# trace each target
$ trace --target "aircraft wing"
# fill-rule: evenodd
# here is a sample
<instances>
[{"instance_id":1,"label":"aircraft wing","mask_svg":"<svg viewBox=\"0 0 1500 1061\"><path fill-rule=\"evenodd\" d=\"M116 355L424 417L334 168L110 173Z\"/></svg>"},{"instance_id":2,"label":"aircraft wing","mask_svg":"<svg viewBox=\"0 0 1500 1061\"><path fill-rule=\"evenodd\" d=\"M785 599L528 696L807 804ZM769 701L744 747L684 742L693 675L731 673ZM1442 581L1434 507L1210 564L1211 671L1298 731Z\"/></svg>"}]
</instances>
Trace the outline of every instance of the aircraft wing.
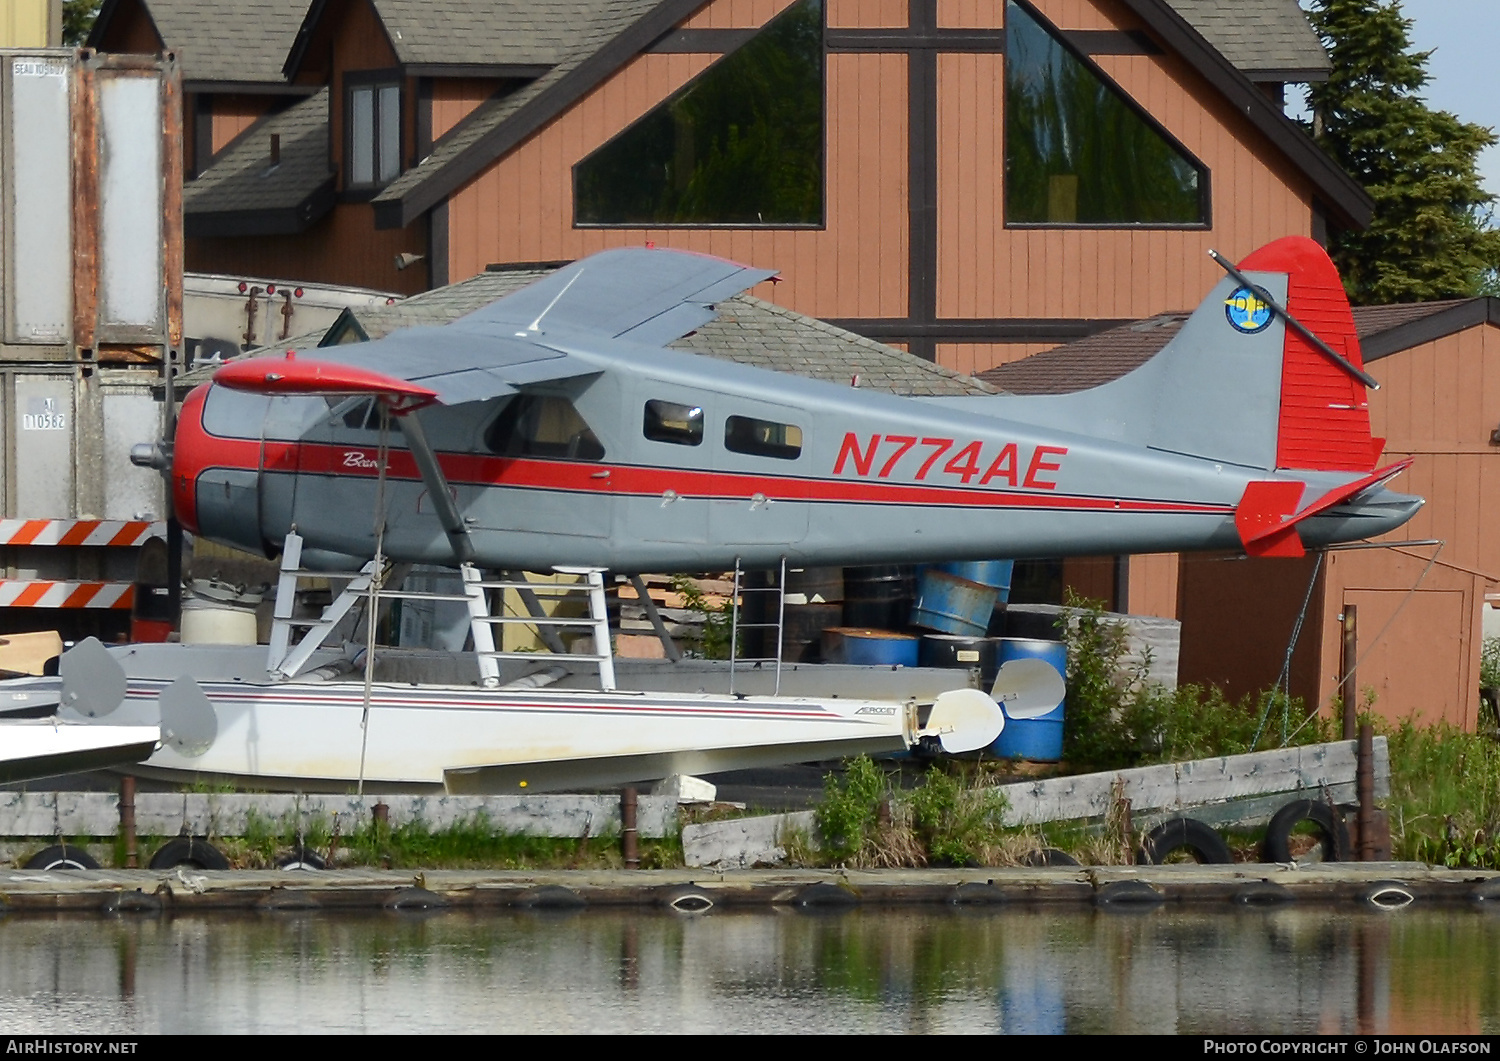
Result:
<instances>
[{"instance_id":1,"label":"aircraft wing","mask_svg":"<svg viewBox=\"0 0 1500 1061\"><path fill-rule=\"evenodd\" d=\"M449 327L419 327L404 329L372 342L320 348L294 355L240 359L228 363L215 374L214 382L236 389L275 394L379 394L409 405L464 403L508 395L529 384L580 377L599 373L599 367L583 359L488 327L460 330Z\"/></svg>"},{"instance_id":2,"label":"aircraft wing","mask_svg":"<svg viewBox=\"0 0 1500 1061\"><path fill-rule=\"evenodd\" d=\"M652 248L622 248L599 253L574 263L453 323L456 330L492 323L544 331L550 326L588 332L650 345L664 345L697 329L716 315L716 304L776 275L774 270L753 269L727 260L701 254Z\"/></svg>"},{"instance_id":3,"label":"aircraft wing","mask_svg":"<svg viewBox=\"0 0 1500 1061\"><path fill-rule=\"evenodd\" d=\"M525 385L588 376L601 370L589 360L546 345L549 326L569 333L576 345L578 331L661 346L700 327L716 315L716 303L774 275L774 271L753 269L711 256L659 249L626 248L600 253L574 263L447 326L406 328L369 343L322 348L282 358L254 358L232 361L214 375L215 382L233 388L273 394L379 394L407 408L431 403L456 404L508 395Z\"/></svg>"}]
</instances>

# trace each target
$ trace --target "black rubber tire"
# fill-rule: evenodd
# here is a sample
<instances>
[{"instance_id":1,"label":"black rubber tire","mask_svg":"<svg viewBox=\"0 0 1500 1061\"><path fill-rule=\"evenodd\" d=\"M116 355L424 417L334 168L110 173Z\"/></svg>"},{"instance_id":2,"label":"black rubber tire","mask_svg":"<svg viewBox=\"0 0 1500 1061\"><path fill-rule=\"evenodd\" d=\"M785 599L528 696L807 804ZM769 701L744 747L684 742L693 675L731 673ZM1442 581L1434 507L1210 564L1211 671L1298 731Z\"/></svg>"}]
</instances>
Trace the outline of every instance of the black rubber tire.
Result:
<instances>
[{"instance_id":1,"label":"black rubber tire","mask_svg":"<svg viewBox=\"0 0 1500 1061\"><path fill-rule=\"evenodd\" d=\"M202 870L226 870L230 868L229 860L203 837L177 837L170 840L154 854L147 867L153 870L171 869L180 865Z\"/></svg>"},{"instance_id":2,"label":"black rubber tire","mask_svg":"<svg viewBox=\"0 0 1500 1061\"><path fill-rule=\"evenodd\" d=\"M43 849L26 862L24 868L28 870L93 870L101 868L99 863L85 851L73 845L59 844Z\"/></svg>"},{"instance_id":3,"label":"black rubber tire","mask_svg":"<svg viewBox=\"0 0 1500 1061\"><path fill-rule=\"evenodd\" d=\"M1162 822L1149 832L1142 842L1139 854L1141 864L1162 865L1169 855L1180 850L1187 850L1199 864L1231 864L1234 858L1227 844L1211 826L1192 818L1178 817Z\"/></svg>"},{"instance_id":4,"label":"black rubber tire","mask_svg":"<svg viewBox=\"0 0 1500 1061\"><path fill-rule=\"evenodd\" d=\"M303 871L319 871L328 869L326 860L313 849L305 846L294 847L287 855L276 860L275 867L282 870Z\"/></svg>"},{"instance_id":5,"label":"black rubber tire","mask_svg":"<svg viewBox=\"0 0 1500 1061\"><path fill-rule=\"evenodd\" d=\"M1290 850L1290 839L1293 829L1303 821L1312 821L1324 835L1324 861L1339 862L1348 860L1351 845L1347 827L1340 813L1325 802L1303 799L1286 804L1273 816L1267 828L1262 851L1263 861L1270 863L1288 863L1296 861Z\"/></svg>"}]
</instances>

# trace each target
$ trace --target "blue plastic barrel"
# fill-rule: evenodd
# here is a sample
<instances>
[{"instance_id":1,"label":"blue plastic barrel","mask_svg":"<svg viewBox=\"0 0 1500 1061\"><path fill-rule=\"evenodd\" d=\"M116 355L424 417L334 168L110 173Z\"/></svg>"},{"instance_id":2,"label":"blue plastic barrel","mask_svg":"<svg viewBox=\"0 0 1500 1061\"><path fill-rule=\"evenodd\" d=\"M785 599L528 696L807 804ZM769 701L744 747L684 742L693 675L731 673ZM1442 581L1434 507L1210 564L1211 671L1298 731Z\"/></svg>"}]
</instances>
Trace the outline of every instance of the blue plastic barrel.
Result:
<instances>
[{"instance_id":1,"label":"blue plastic barrel","mask_svg":"<svg viewBox=\"0 0 1500 1061\"><path fill-rule=\"evenodd\" d=\"M824 662L865 665L917 667L920 640L915 636L874 629L843 627L833 627L824 630L822 640Z\"/></svg>"},{"instance_id":2,"label":"blue plastic barrel","mask_svg":"<svg viewBox=\"0 0 1500 1061\"><path fill-rule=\"evenodd\" d=\"M998 598L998 589L953 574L939 567L930 567L922 572L911 616L911 624L954 635L984 637Z\"/></svg>"},{"instance_id":3,"label":"blue plastic barrel","mask_svg":"<svg viewBox=\"0 0 1500 1061\"><path fill-rule=\"evenodd\" d=\"M1062 757L1065 700L1060 700L1055 707L1037 716L1031 709L1025 713L1031 717L1012 718L1007 704L1001 703L1006 715L1005 726L992 748L995 754L1002 758L1017 758L1040 761L1059 761ZM1002 673L1006 661L1035 658L1044 659L1066 680L1066 645L1056 641L1020 638L1000 638L998 660Z\"/></svg>"},{"instance_id":4,"label":"blue plastic barrel","mask_svg":"<svg viewBox=\"0 0 1500 1061\"><path fill-rule=\"evenodd\" d=\"M963 579L982 585L994 587L998 592L998 602L1008 602L1013 574L1014 560L994 560L971 562L952 562L938 565L939 569Z\"/></svg>"}]
</instances>

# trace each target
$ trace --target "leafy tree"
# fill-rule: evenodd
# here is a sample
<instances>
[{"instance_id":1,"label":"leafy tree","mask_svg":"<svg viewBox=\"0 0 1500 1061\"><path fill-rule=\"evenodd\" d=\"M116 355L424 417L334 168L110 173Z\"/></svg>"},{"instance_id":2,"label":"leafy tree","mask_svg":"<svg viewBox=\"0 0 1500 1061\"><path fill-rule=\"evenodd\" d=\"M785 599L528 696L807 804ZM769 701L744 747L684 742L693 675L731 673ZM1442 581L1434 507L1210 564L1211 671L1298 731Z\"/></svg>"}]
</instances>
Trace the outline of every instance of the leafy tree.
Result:
<instances>
[{"instance_id":1,"label":"leafy tree","mask_svg":"<svg viewBox=\"0 0 1500 1061\"><path fill-rule=\"evenodd\" d=\"M1376 205L1368 230L1336 232L1331 250L1352 300L1367 304L1473 296L1493 285L1500 262L1500 233L1490 227L1493 196L1483 189L1477 169L1478 152L1497 141L1494 131L1429 107L1419 92L1430 79L1425 67L1431 52L1414 52L1410 37L1411 21L1403 16L1399 0L1310 0L1309 16L1329 51L1333 68L1328 81L1309 87L1314 137L1363 186Z\"/></svg>"},{"instance_id":2,"label":"leafy tree","mask_svg":"<svg viewBox=\"0 0 1500 1061\"><path fill-rule=\"evenodd\" d=\"M64 0L63 9L63 44L70 47L81 45L87 37L100 10L102 0Z\"/></svg>"}]
</instances>

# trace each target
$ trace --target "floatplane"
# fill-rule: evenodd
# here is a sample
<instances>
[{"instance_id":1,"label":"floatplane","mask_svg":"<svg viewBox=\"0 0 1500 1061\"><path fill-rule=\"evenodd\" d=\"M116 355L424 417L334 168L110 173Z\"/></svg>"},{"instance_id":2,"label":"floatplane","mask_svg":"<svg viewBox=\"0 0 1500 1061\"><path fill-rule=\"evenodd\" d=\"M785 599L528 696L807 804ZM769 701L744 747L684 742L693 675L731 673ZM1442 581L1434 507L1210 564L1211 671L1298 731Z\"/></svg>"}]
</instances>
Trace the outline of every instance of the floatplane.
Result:
<instances>
[{"instance_id":1,"label":"floatplane","mask_svg":"<svg viewBox=\"0 0 1500 1061\"><path fill-rule=\"evenodd\" d=\"M614 660L604 608L604 574L1225 549L1272 557L1380 534L1404 524L1423 502L1385 485L1410 462L1379 465L1383 441L1371 437L1364 371L1351 315L1333 264L1314 241L1292 236L1231 265L1175 338L1150 360L1108 384L1066 395L906 399L714 360L667 346L715 317L716 304L774 275L713 257L650 248L610 250L576 262L447 326L403 329L373 343L237 359L185 398L173 441L144 446L132 458L169 474L176 518L201 537L283 560L270 646L81 644L65 656L59 716L161 726L163 743L139 771L200 776L299 790L365 788L490 793L600 785L923 746L958 753L988 746L1009 717L1048 710L1062 699L1061 678L1042 660L1013 661L982 691L962 672ZM472 626L473 652L373 651L373 634L335 645L329 635L363 608L368 632L382 601L403 596L401 570L416 563L457 567ZM573 653L504 652L493 632L507 621L499 595L542 590L513 571L575 574L590 602L587 617L553 620L593 636ZM299 620L292 607L299 578L343 571L345 588L320 616Z\"/></svg>"}]
</instances>

